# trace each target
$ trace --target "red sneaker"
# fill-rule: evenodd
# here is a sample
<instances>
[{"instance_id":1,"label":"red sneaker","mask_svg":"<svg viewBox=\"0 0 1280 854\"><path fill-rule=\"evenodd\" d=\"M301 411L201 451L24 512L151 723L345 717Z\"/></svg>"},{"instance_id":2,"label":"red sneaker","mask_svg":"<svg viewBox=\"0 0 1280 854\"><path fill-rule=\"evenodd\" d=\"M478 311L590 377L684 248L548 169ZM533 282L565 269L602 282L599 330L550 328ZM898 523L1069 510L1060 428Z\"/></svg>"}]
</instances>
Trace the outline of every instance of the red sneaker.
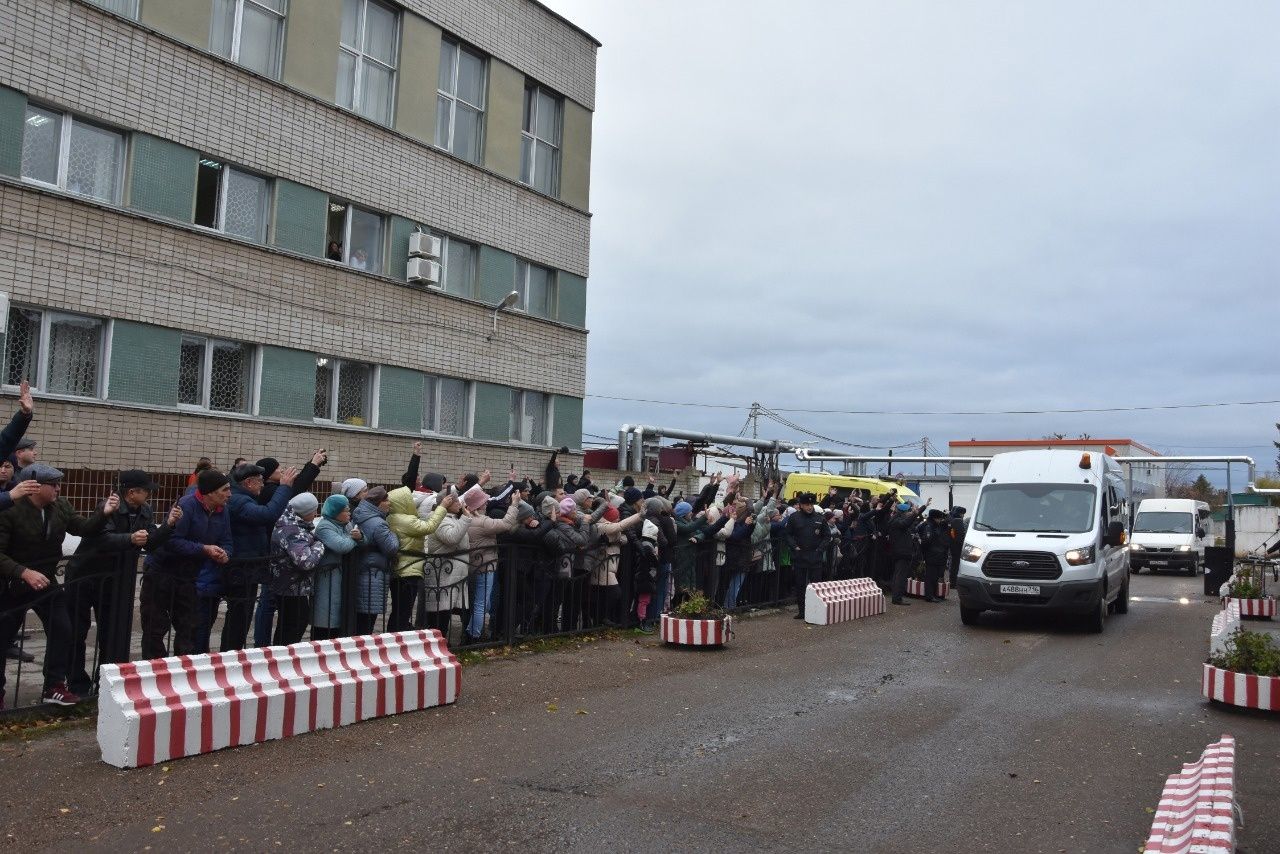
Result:
<instances>
[{"instance_id":1,"label":"red sneaker","mask_svg":"<svg viewBox=\"0 0 1280 854\"><path fill-rule=\"evenodd\" d=\"M72 706L77 704L82 700L79 696L69 690L64 681L46 687L42 694L42 702L62 706Z\"/></svg>"}]
</instances>

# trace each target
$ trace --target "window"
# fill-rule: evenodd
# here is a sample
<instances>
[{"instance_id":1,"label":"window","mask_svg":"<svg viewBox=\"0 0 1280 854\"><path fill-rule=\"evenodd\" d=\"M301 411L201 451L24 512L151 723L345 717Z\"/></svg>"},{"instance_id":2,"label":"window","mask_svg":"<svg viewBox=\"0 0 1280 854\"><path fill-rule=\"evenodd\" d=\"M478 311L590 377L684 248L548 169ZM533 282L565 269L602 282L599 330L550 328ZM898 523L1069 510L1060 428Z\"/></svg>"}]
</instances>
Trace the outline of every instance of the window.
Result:
<instances>
[{"instance_id":1,"label":"window","mask_svg":"<svg viewBox=\"0 0 1280 854\"><path fill-rule=\"evenodd\" d=\"M329 206L326 258L344 263L356 269L381 274L383 270L384 220L383 215L342 202L331 200Z\"/></svg>"},{"instance_id":2,"label":"window","mask_svg":"<svg viewBox=\"0 0 1280 854\"><path fill-rule=\"evenodd\" d=\"M179 369L178 400L179 405L197 407L214 411L248 413L251 409L251 394L255 347L249 344L184 335L182 339Z\"/></svg>"},{"instance_id":3,"label":"window","mask_svg":"<svg viewBox=\"0 0 1280 854\"><path fill-rule=\"evenodd\" d=\"M546 394L530 391L512 390L512 402L510 424L510 437L512 441L535 445L547 445L549 414L549 402Z\"/></svg>"},{"instance_id":4,"label":"window","mask_svg":"<svg viewBox=\"0 0 1280 854\"><path fill-rule=\"evenodd\" d=\"M138 0L88 0L93 4L127 18L134 20L138 19Z\"/></svg>"},{"instance_id":5,"label":"window","mask_svg":"<svg viewBox=\"0 0 1280 854\"><path fill-rule=\"evenodd\" d=\"M530 84L526 86L524 95L521 181L548 195L557 196L559 189L560 155L562 120L562 99L540 86Z\"/></svg>"},{"instance_id":6,"label":"window","mask_svg":"<svg viewBox=\"0 0 1280 854\"><path fill-rule=\"evenodd\" d=\"M450 237L444 237L442 251L443 279L445 292L463 297L474 297L476 277L478 249L476 245Z\"/></svg>"},{"instance_id":7,"label":"window","mask_svg":"<svg viewBox=\"0 0 1280 854\"><path fill-rule=\"evenodd\" d=\"M26 111L22 152L22 176L28 180L113 204L119 203L124 145L123 134L48 109L28 104Z\"/></svg>"},{"instance_id":8,"label":"window","mask_svg":"<svg viewBox=\"0 0 1280 854\"><path fill-rule=\"evenodd\" d=\"M482 120L485 107L486 75L486 58L467 47L447 38L442 43L438 90L436 137L436 145L470 162L479 164L481 160L482 136Z\"/></svg>"},{"instance_id":9,"label":"window","mask_svg":"<svg viewBox=\"0 0 1280 854\"><path fill-rule=\"evenodd\" d=\"M330 358L321 356L316 359L316 380L314 414L316 419L357 426L370 426L371 401L374 369L371 365Z\"/></svg>"},{"instance_id":10,"label":"window","mask_svg":"<svg viewBox=\"0 0 1280 854\"><path fill-rule=\"evenodd\" d=\"M466 436L470 395L468 382L454 378L429 376L424 379L423 431L452 436Z\"/></svg>"},{"instance_id":11,"label":"window","mask_svg":"<svg viewBox=\"0 0 1280 854\"><path fill-rule=\"evenodd\" d=\"M214 0L210 44L211 50L254 71L274 79L279 78L287 0Z\"/></svg>"},{"instance_id":12,"label":"window","mask_svg":"<svg viewBox=\"0 0 1280 854\"><path fill-rule=\"evenodd\" d=\"M375 0L344 0L338 69L337 104L384 125L391 125L397 54L399 16L393 9Z\"/></svg>"},{"instance_id":13,"label":"window","mask_svg":"<svg viewBox=\"0 0 1280 854\"><path fill-rule=\"evenodd\" d=\"M516 307L532 315L540 317L553 317L555 313L555 274L553 270L521 260L517 261L515 290L521 295Z\"/></svg>"},{"instance_id":14,"label":"window","mask_svg":"<svg viewBox=\"0 0 1280 854\"><path fill-rule=\"evenodd\" d=\"M4 379L6 385L18 385L25 378L36 388L51 393L88 397L99 397L104 323L101 319L34 309L14 307L10 314L4 361Z\"/></svg>"},{"instance_id":15,"label":"window","mask_svg":"<svg viewBox=\"0 0 1280 854\"><path fill-rule=\"evenodd\" d=\"M195 211L195 224L229 233L259 243L265 242L270 187L268 180L208 158L202 158L198 166Z\"/></svg>"}]
</instances>

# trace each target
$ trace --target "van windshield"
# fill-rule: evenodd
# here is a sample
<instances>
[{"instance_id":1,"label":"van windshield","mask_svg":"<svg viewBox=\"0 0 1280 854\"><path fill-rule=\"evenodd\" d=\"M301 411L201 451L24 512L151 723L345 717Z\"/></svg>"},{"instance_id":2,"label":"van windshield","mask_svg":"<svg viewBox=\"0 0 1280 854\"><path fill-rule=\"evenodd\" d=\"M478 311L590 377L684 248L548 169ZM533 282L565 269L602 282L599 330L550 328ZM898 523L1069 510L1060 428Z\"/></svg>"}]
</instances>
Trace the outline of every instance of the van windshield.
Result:
<instances>
[{"instance_id":1,"label":"van windshield","mask_svg":"<svg viewBox=\"0 0 1280 854\"><path fill-rule=\"evenodd\" d=\"M1082 533L1092 529L1095 516L1096 487L1080 484L992 484L982 490L973 524L976 530L1050 533Z\"/></svg>"},{"instance_id":2,"label":"van windshield","mask_svg":"<svg viewBox=\"0 0 1280 854\"><path fill-rule=\"evenodd\" d=\"M1137 513L1134 529L1134 533L1166 533L1189 534L1193 532L1193 519L1192 514L1185 512L1162 512L1149 511Z\"/></svg>"}]
</instances>

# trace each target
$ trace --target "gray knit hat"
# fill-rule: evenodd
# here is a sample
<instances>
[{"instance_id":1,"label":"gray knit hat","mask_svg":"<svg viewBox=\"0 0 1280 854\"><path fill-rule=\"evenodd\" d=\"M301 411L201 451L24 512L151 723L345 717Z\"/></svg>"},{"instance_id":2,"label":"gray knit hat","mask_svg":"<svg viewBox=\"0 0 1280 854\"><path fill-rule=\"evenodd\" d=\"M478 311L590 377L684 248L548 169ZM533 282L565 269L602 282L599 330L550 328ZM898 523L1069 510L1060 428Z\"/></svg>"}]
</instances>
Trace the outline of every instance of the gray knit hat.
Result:
<instances>
[{"instance_id":1,"label":"gray knit hat","mask_svg":"<svg viewBox=\"0 0 1280 854\"><path fill-rule=\"evenodd\" d=\"M313 494L309 492L304 492L292 497L288 503L289 508L296 514L301 516L316 511L319 507L319 502L317 497Z\"/></svg>"}]
</instances>

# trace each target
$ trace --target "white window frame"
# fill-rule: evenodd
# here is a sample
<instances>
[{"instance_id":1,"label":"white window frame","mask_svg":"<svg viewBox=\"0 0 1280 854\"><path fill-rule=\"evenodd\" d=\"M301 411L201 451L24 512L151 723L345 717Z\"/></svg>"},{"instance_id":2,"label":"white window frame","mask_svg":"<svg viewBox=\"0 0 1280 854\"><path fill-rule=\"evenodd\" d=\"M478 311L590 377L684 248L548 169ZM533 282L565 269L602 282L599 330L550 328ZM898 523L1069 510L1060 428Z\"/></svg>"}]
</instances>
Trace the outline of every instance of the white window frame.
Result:
<instances>
[{"instance_id":1,"label":"white window frame","mask_svg":"<svg viewBox=\"0 0 1280 854\"><path fill-rule=\"evenodd\" d=\"M352 98L351 111L371 121L382 123L370 117L362 110L361 97L365 61L391 71L391 86L388 95L389 100L386 126L390 127L394 126L399 77L400 44L402 32L402 11L399 6L374 0L357 0L360 4L360 13L357 20L357 46L346 45L339 37L339 51L347 53L355 58L352 85ZM367 10L370 3L382 6L392 12L396 18L396 29L393 39L394 48L393 65L388 65L364 52L365 31L367 19Z\"/></svg>"},{"instance_id":2,"label":"white window frame","mask_svg":"<svg viewBox=\"0 0 1280 854\"><path fill-rule=\"evenodd\" d=\"M561 167L563 160L562 152L564 104L564 98L553 90L530 81L526 85L526 91L532 90L532 106L530 122L532 130L524 129L522 116L522 138L529 139L531 161L529 181L523 183L538 192L536 180L539 166L537 143L541 142L554 149L557 160L553 184L546 192L553 197L559 198L560 189ZM538 137L536 131L538 120L537 113L538 97L539 93L543 93L557 102L557 125L562 142L556 142Z\"/></svg>"},{"instance_id":3,"label":"white window frame","mask_svg":"<svg viewBox=\"0 0 1280 854\"><path fill-rule=\"evenodd\" d=\"M239 58L241 46L242 26L244 7L246 3L250 3L259 10L279 18L281 23L276 53L276 66L268 76L275 80L280 80L283 61L285 30L287 23L289 8L289 0L284 0L284 12L279 12L254 0L233 0L235 7L233 20L230 56L225 57L231 61L242 65ZM215 48L214 53L221 54ZM254 69L248 69L252 72L257 73ZM212 40L212 27L210 39Z\"/></svg>"},{"instance_id":4,"label":"white window frame","mask_svg":"<svg viewBox=\"0 0 1280 854\"><path fill-rule=\"evenodd\" d=\"M10 310L22 309L40 313L39 339L36 356L36 378L27 378L33 391L47 393L49 365L50 327L55 319L95 320L101 324L98 370L94 395L84 396L57 392L56 396L85 400L102 400L107 392L111 337L113 331L112 320L92 315L51 309L25 304L12 306ZM9 390L18 389L18 385L5 383L0 387ZM8 326L4 330L4 344L8 346Z\"/></svg>"},{"instance_id":5,"label":"white window frame","mask_svg":"<svg viewBox=\"0 0 1280 854\"><path fill-rule=\"evenodd\" d=\"M516 275L514 288L521 296L512 309L532 317L546 319L555 319L558 308L558 278L557 271L553 268L522 259L517 259L516 266ZM548 292L550 305L546 314L540 314L529 311L528 305L529 287L529 277L531 268L535 266L548 272Z\"/></svg>"},{"instance_id":6,"label":"white window frame","mask_svg":"<svg viewBox=\"0 0 1280 854\"><path fill-rule=\"evenodd\" d=\"M436 424L430 425L423 422L421 432L425 435L433 437L458 438L471 438L472 421L474 410L474 398L475 382L457 377L452 377L436 374L423 374L425 397L425 385L428 380L434 380L434 400L432 410L435 415ZM442 432L437 429L440 415L441 391L441 380L454 380L464 383L464 393L462 425L463 432L458 434Z\"/></svg>"},{"instance_id":7,"label":"white window frame","mask_svg":"<svg viewBox=\"0 0 1280 854\"><path fill-rule=\"evenodd\" d=\"M200 160L220 164L220 173L218 183L218 195L214 226L205 226L194 222L196 228L212 231L241 240L249 240L257 244L265 244L268 236L272 195L274 191L274 179L211 157L202 156ZM245 175L249 175L266 181L267 197L264 201L263 221L260 237L250 239L238 234L227 234L226 229L226 207L230 174L233 170Z\"/></svg>"},{"instance_id":8,"label":"white window frame","mask_svg":"<svg viewBox=\"0 0 1280 854\"><path fill-rule=\"evenodd\" d=\"M467 293L454 295L474 299L476 295L479 263L479 247L476 243L445 235L440 235L443 243L441 258L441 279L442 289L448 293L450 263L455 244L465 244L468 248L466 253L470 259L471 274Z\"/></svg>"},{"instance_id":9,"label":"white window frame","mask_svg":"<svg viewBox=\"0 0 1280 854\"><path fill-rule=\"evenodd\" d=\"M458 100L482 115L479 124L477 146L482 161L485 147L485 134L487 127L487 89L490 67L490 58L485 54L456 39L446 37L442 39L455 47L454 61L451 76L454 93L451 94L439 88L437 75L437 96L450 100L449 115L449 125L446 145L441 148L469 162L469 159L455 153L454 138L456 127L456 117ZM481 59L483 67L483 77L480 90L485 96L485 103L477 105L460 98L457 93L461 54L464 50Z\"/></svg>"},{"instance_id":10,"label":"white window frame","mask_svg":"<svg viewBox=\"0 0 1280 854\"><path fill-rule=\"evenodd\" d=\"M83 198L98 202L105 202L95 197L82 194L67 189L67 182L72 124L78 122L120 135L121 140L121 152L116 164L116 185L114 197L104 203L119 206L122 198L124 181L124 168L129 140L129 134L106 124L79 118L70 113L36 102L30 102L28 106L58 115L61 121L57 160L57 172L56 181L52 183L22 175L21 180L31 184L56 190L79 198ZM24 113L24 135L26 117Z\"/></svg>"},{"instance_id":11,"label":"white window frame","mask_svg":"<svg viewBox=\"0 0 1280 854\"><path fill-rule=\"evenodd\" d=\"M322 367L318 361L323 359L334 368L331 372L327 417L315 416L313 402L313 421L318 424L333 425L362 429L376 428L377 406L379 402L380 368L378 364L316 354L315 358L317 367ZM366 422L363 426L348 424L337 419L338 395L341 369L344 364L363 365L370 367L366 406L368 407Z\"/></svg>"},{"instance_id":12,"label":"white window frame","mask_svg":"<svg viewBox=\"0 0 1280 854\"><path fill-rule=\"evenodd\" d=\"M381 212L355 204L349 201L329 197L329 205L339 205L344 206L342 236L342 260L336 261L327 257L329 238L326 218L325 258L335 263L339 263L351 270L379 275L384 275L387 268L388 244L388 216ZM380 233L379 261L378 269L361 270L351 265L351 235L353 210L357 207L364 212L378 217L381 223Z\"/></svg>"},{"instance_id":13,"label":"white window frame","mask_svg":"<svg viewBox=\"0 0 1280 854\"><path fill-rule=\"evenodd\" d=\"M102 0L88 0L92 5L109 13L118 15L134 21L138 20L139 14L139 0L124 0L128 11L121 12L108 7Z\"/></svg>"},{"instance_id":14,"label":"white window frame","mask_svg":"<svg viewBox=\"0 0 1280 854\"><path fill-rule=\"evenodd\" d=\"M199 404L178 403L178 408L189 411L210 412L221 414L256 414L257 398L257 384L259 377L259 364L261 350L259 346L229 339L219 338L184 332L180 338L184 341L199 341L203 344L201 399ZM249 386L246 399L246 409L242 411L232 410L213 410L210 405L212 381L213 347L217 342L249 347L250 362L249 369Z\"/></svg>"},{"instance_id":15,"label":"white window frame","mask_svg":"<svg viewBox=\"0 0 1280 854\"><path fill-rule=\"evenodd\" d=\"M544 429L546 444L536 444L522 435L516 438L509 438L511 443L535 447L551 447L552 437L552 430L554 423L554 395L548 392L524 389L512 388L513 411L517 410L521 413L520 422L523 426L524 395L531 393L539 394L544 397L546 404ZM515 402L518 397L518 403Z\"/></svg>"}]
</instances>

